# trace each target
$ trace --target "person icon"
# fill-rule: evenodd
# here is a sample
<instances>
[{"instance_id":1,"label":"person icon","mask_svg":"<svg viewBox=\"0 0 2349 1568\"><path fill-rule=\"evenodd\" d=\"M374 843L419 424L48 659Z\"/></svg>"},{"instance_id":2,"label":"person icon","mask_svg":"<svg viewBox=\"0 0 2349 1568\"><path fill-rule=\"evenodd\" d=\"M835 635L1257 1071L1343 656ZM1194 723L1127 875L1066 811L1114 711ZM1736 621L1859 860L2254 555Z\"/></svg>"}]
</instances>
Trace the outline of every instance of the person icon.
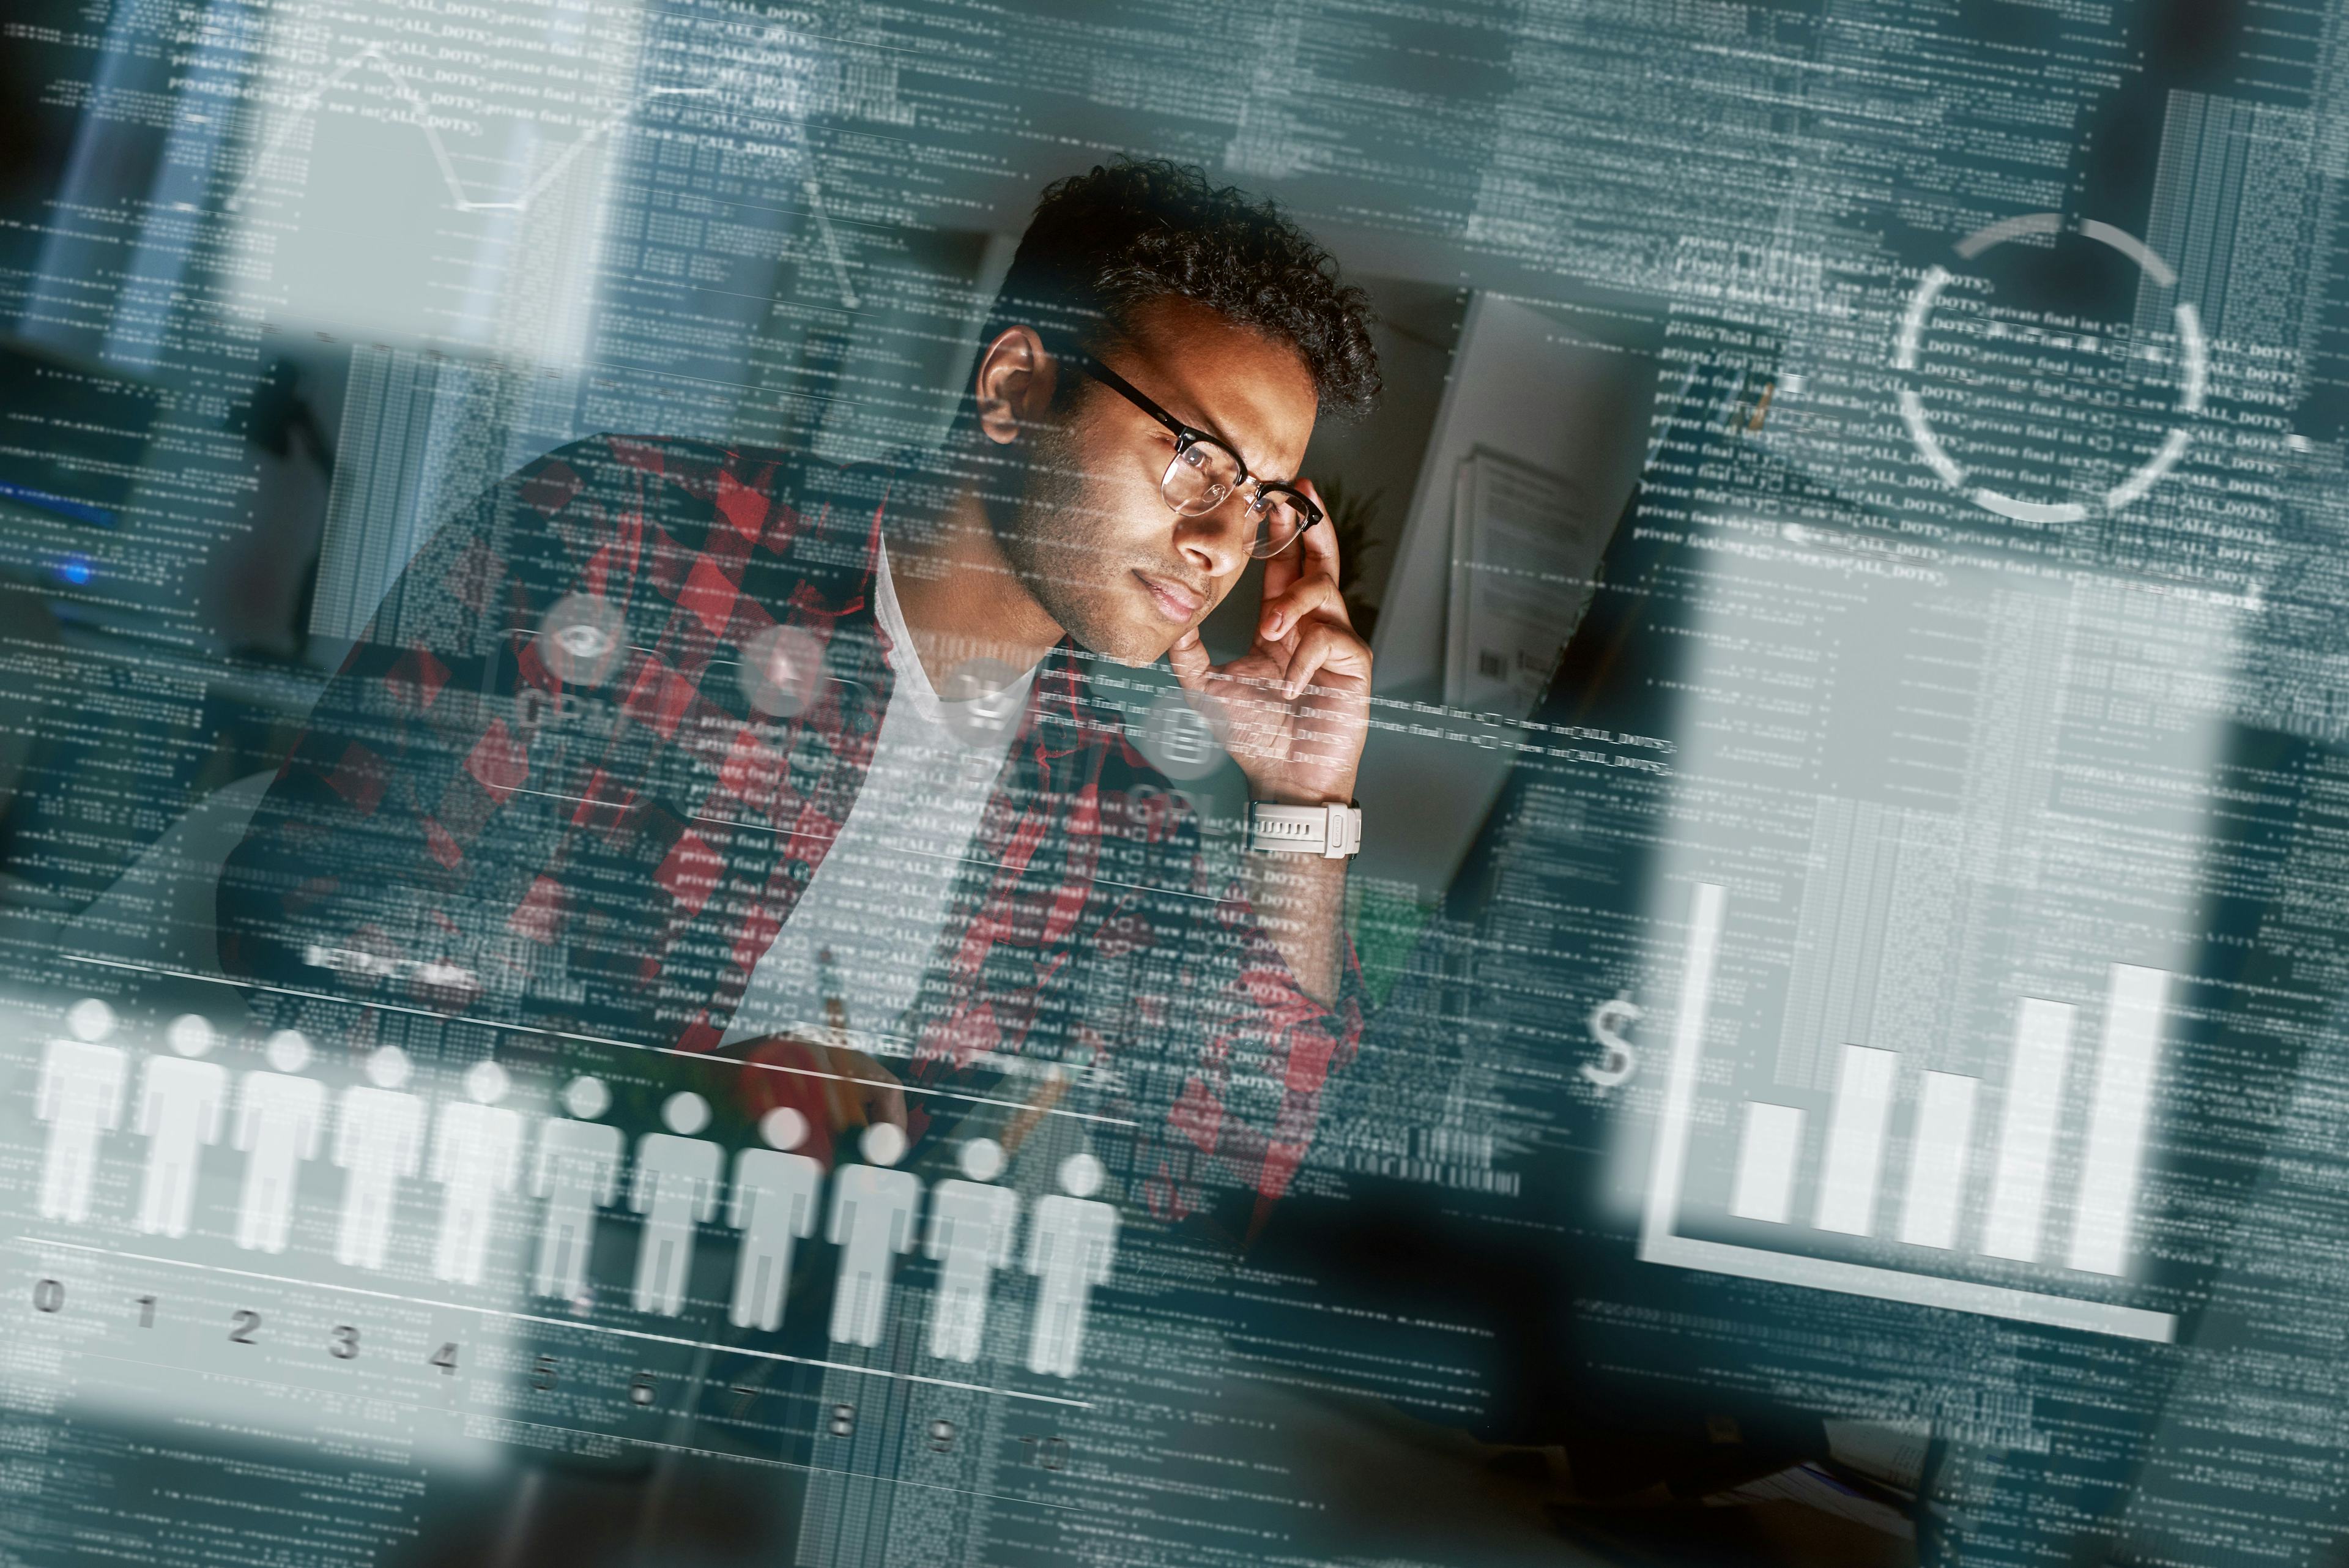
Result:
<instances>
[{"instance_id":1,"label":"person icon","mask_svg":"<svg viewBox=\"0 0 2349 1568\"><path fill-rule=\"evenodd\" d=\"M871 1346L879 1345L895 1256L912 1249L921 1184L912 1174L891 1168L905 1151L905 1135L895 1125L884 1122L867 1127L858 1145L864 1163L843 1168L835 1173L828 1237L840 1250L839 1271L829 1332L831 1340Z\"/></svg>"},{"instance_id":2,"label":"person icon","mask_svg":"<svg viewBox=\"0 0 2349 1568\"><path fill-rule=\"evenodd\" d=\"M1057 1174L1063 1192L1046 1196L1035 1206L1025 1268L1040 1281L1027 1365L1032 1372L1071 1377L1077 1374L1091 1291L1109 1279L1115 1249L1117 1222L1114 1208L1090 1197L1102 1184L1103 1174L1099 1159L1081 1151L1063 1160Z\"/></svg>"},{"instance_id":3,"label":"person icon","mask_svg":"<svg viewBox=\"0 0 2349 1568\"><path fill-rule=\"evenodd\" d=\"M336 1261L346 1265L380 1271L386 1260L399 1181L419 1173L424 1143L424 1110L419 1098L400 1089L410 1075L409 1060L399 1046L386 1044L370 1053L364 1068L368 1083L347 1088L340 1101L332 1159L347 1172L336 1245Z\"/></svg>"},{"instance_id":4,"label":"person icon","mask_svg":"<svg viewBox=\"0 0 2349 1568\"><path fill-rule=\"evenodd\" d=\"M243 1080L232 1128L232 1146L247 1156L234 1238L239 1248L282 1253L287 1245L299 1165L317 1156L325 1120L326 1090L316 1079L302 1075L312 1055L307 1040L300 1032L285 1028L271 1034L264 1049L271 1069L248 1072Z\"/></svg>"},{"instance_id":5,"label":"person icon","mask_svg":"<svg viewBox=\"0 0 2349 1568\"><path fill-rule=\"evenodd\" d=\"M182 1237L190 1227L201 1149L220 1140L228 1100L228 1073L218 1064L202 1060L215 1046L218 1037L208 1021L191 1012L173 1020L165 1034L171 1054L149 1056L142 1067L135 1116L135 1131L150 1142L135 1224L141 1232Z\"/></svg>"},{"instance_id":6,"label":"person icon","mask_svg":"<svg viewBox=\"0 0 2349 1568\"><path fill-rule=\"evenodd\" d=\"M467 1099L444 1105L437 1119L429 1175L443 1189L440 1224L434 1254L434 1277L467 1284L481 1283L490 1231L501 1197L514 1189L524 1135L521 1116L498 1105L509 1089L508 1075L496 1062L485 1059L468 1069L461 1081Z\"/></svg>"},{"instance_id":7,"label":"person icon","mask_svg":"<svg viewBox=\"0 0 2349 1568\"><path fill-rule=\"evenodd\" d=\"M102 1044L116 1025L115 1014L104 1002L90 997L75 1004L66 1013L67 1034L50 1039L44 1050L35 1110L36 1118L48 1125L37 1207L39 1217L78 1224L88 1220L99 1145L105 1135L119 1127L129 1061L121 1048Z\"/></svg>"},{"instance_id":8,"label":"person icon","mask_svg":"<svg viewBox=\"0 0 2349 1568\"><path fill-rule=\"evenodd\" d=\"M968 1179L948 1179L934 1188L926 1251L940 1266L930 1321L928 1349L933 1357L968 1363L978 1359L993 1272L1010 1264L1019 1209L1017 1195L991 1183L1005 1165L1002 1147L991 1138L978 1137L963 1145L957 1162Z\"/></svg>"},{"instance_id":9,"label":"person icon","mask_svg":"<svg viewBox=\"0 0 2349 1568\"><path fill-rule=\"evenodd\" d=\"M564 1086L561 1097L568 1116L550 1118L542 1125L530 1182L531 1196L546 1201L532 1282L533 1293L578 1302L586 1297L586 1272L599 1207L614 1202L626 1142L618 1129L597 1121L611 1103L608 1090L599 1078L580 1075Z\"/></svg>"},{"instance_id":10,"label":"person icon","mask_svg":"<svg viewBox=\"0 0 2349 1568\"><path fill-rule=\"evenodd\" d=\"M631 1209L644 1216L632 1301L636 1310L675 1316L681 1311L693 1253L696 1224L716 1217L721 1170L721 1150L716 1143L692 1137L707 1126L710 1114L707 1101L696 1093L679 1092L664 1102L661 1117L671 1132L648 1134L639 1141L630 1195Z\"/></svg>"},{"instance_id":11,"label":"person icon","mask_svg":"<svg viewBox=\"0 0 2349 1568\"><path fill-rule=\"evenodd\" d=\"M742 1232L730 1314L732 1324L773 1332L781 1324L794 1242L812 1234L816 1226L822 1168L812 1158L793 1152L807 1136L808 1125L801 1112L786 1106L769 1110L759 1123L759 1132L770 1147L746 1147L737 1156L727 1221Z\"/></svg>"}]
</instances>

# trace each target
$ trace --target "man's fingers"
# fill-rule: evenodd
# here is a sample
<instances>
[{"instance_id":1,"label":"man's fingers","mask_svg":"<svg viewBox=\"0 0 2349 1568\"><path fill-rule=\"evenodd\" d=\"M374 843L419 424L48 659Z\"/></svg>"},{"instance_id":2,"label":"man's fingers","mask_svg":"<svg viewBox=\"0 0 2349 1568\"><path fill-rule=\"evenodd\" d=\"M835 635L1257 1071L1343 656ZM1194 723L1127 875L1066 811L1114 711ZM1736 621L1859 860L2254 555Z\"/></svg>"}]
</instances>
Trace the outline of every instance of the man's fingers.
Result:
<instances>
[{"instance_id":1,"label":"man's fingers","mask_svg":"<svg viewBox=\"0 0 2349 1568\"><path fill-rule=\"evenodd\" d=\"M835 1047L830 1051L834 1069L851 1081L841 1085L851 1096L858 1112L857 1125L867 1125L875 1120L885 1121L904 1131L907 1127L905 1098L895 1076L867 1055L846 1048Z\"/></svg>"},{"instance_id":2,"label":"man's fingers","mask_svg":"<svg viewBox=\"0 0 2349 1568\"><path fill-rule=\"evenodd\" d=\"M908 1131L908 1116L906 1101L903 1090L893 1077L885 1082L876 1082L867 1093L865 1106L868 1118L885 1121L904 1132Z\"/></svg>"},{"instance_id":3,"label":"man's fingers","mask_svg":"<svg viewBox=\"0 0 2349 1568\"><path fill-rule=\"evenodd\" d=\"M1197 629L1194 628L1185 631L1167 651L1169 664L1180 684L1192 691L1203 690L1210 669L1209 657Z\"/></svg>"},{"instance_id":4,"label":"man's fingers","mask_svg":"<svg viewBox=\"0 0 2349 1568\"><path fill-rule=\"evenodd\" d=\"M1305 530L1298 542L1301 576L1327 576L1334 585L1339 579L1340 562L1335 519L1328 516L1328 505L1309 481L1300 481L1299 488L1325 514L1322 523Z\"/></svg>"},{"instance_id":5,"label":"man's fingers","mask_svg":"<svg viewBox=\"0 0 2349 1568\"><path fill-rule=\"evenodd\" d=\"M1318 620L1308 623L1299 633L1297 646L1286 673L1285 689L1291 699L1304 692L1306 687L1325 672L1333 676L1366 678L1369 668L1367 653L1360 640L1350 629L1329 621Z\"/></svg>"},{"instance_id":6,"label":"man's fingers","mask_svg":"<svg viewBox=\"0 0 2349 1568\"><path fill-rule=\"evenodd\" d=\"M861 1097L854 1086L843 1080L843 1069L837 1059L838 1053L826 1049L822 1054L823 1067L827 1075L823 1079L826 1110L831 1127L836 1130L866 1125Z\"/></svg>"},{"instance_id":7,"label":"man's fingers","mask_svg":"<svg viewBox=\"0 0 2349 1568\"><path fill-rule=\"evenodd\" d=\"M1263 561L1258 592L1261 604L1268 605L1288 590L1303 573L1301 567L1302 556L1293 547Z\"/></svg>"},{"instance_id":8,"label":"man's fingers","mask_svg":"<svg viewBox=\"0 0 2349 1568\"><path fill-rule=\"evenodd\" d=\"M1318 613L1333 617L1341 623L1351 624L1343 599L1333 578L1318 575L1303 577L1277 598L1268 599L1259 614L1258 635L1268 641L1277 641L1296 630L1309 617Z\"/></svg>"}]
</instances>

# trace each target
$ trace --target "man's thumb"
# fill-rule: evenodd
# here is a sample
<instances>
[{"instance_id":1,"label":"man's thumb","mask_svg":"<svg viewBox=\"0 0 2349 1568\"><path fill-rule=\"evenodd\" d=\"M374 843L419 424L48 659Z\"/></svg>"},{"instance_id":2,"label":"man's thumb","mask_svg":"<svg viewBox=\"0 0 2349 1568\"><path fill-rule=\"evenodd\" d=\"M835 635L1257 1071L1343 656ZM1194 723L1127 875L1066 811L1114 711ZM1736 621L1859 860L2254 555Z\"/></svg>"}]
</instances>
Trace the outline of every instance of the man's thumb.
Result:
<instances>
[{"instance_id":1,"label":"man's thumb","mask_svg":"<svg viewBox=\"0 0 2349 1568\"><path fill-rule=\"evenodd\" d=\"M1202 689L1211 666L1207 651L1197 630L1195 627L1185 631L1169 649L1167 658L1170 666L1182 686L1195 691Z\"/></svg>"}]
</instances>

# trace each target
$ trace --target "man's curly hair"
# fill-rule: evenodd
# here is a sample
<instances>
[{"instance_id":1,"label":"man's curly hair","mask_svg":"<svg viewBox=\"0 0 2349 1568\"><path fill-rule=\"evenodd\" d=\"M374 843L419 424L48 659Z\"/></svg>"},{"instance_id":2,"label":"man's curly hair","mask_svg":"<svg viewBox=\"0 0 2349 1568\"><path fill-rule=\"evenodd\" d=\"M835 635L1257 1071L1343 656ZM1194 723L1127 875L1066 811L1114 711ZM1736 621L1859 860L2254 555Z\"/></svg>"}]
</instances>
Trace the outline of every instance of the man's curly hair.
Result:
<instances>
[{"instance_id":1,"label":"man's curly hair","mask_svg":"<svg viewBox=\"0 0 2349 1568\"><path fill-rule=\"evenodd\" d=\"M1032 325L1051 343L1071 341L1098 349L1123 335L1135 307L1158 297L1179 296L1206 305L1228 319L1296 349L1312 375L1321 413L1348 419L1368 412L1381 389L1365 292L1340 281L1334 259L1268 201L1256 201L1236 188L1213 186L1203 170L1165 161L1122 159L1046 186L990 312L982 344L1014 324Z\"/></svg>"}]
</instances>

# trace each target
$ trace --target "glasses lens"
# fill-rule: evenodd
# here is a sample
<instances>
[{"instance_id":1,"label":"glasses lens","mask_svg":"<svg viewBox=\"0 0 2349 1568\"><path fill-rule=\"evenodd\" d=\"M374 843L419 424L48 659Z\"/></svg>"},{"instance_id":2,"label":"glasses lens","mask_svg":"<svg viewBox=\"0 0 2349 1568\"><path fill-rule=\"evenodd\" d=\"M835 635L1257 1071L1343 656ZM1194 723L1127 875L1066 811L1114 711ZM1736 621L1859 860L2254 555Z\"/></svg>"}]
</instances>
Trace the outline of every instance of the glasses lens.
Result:
<instances>
[{"instance_id":1,"label":"glasses lens","mask_svg":"<svg viewBox=\"0 0 2349 1568\"><path fill-rule=\"evenodd\" d=\"M1178 452L1162 477L1161 491L1168 505L1184 515L1199 515L1222 504L1239 483L1244 471L1237 456L1211 441L1194 441Z\"/></svg>"},{"instance_id":2,"label":"glasses lens","mask_svg":"<svg viewBox=\"0 0 2349 1568\"><path fill-rule=\"evenodd\" d=\"M1290 545L1308 524L1309 514L1288 493L1278 491L1260 492L1249 512L1257 525L1255 535L1248 546L1248 554L1260 559L1277 556Z\"/></svg>"}]
</instances>

